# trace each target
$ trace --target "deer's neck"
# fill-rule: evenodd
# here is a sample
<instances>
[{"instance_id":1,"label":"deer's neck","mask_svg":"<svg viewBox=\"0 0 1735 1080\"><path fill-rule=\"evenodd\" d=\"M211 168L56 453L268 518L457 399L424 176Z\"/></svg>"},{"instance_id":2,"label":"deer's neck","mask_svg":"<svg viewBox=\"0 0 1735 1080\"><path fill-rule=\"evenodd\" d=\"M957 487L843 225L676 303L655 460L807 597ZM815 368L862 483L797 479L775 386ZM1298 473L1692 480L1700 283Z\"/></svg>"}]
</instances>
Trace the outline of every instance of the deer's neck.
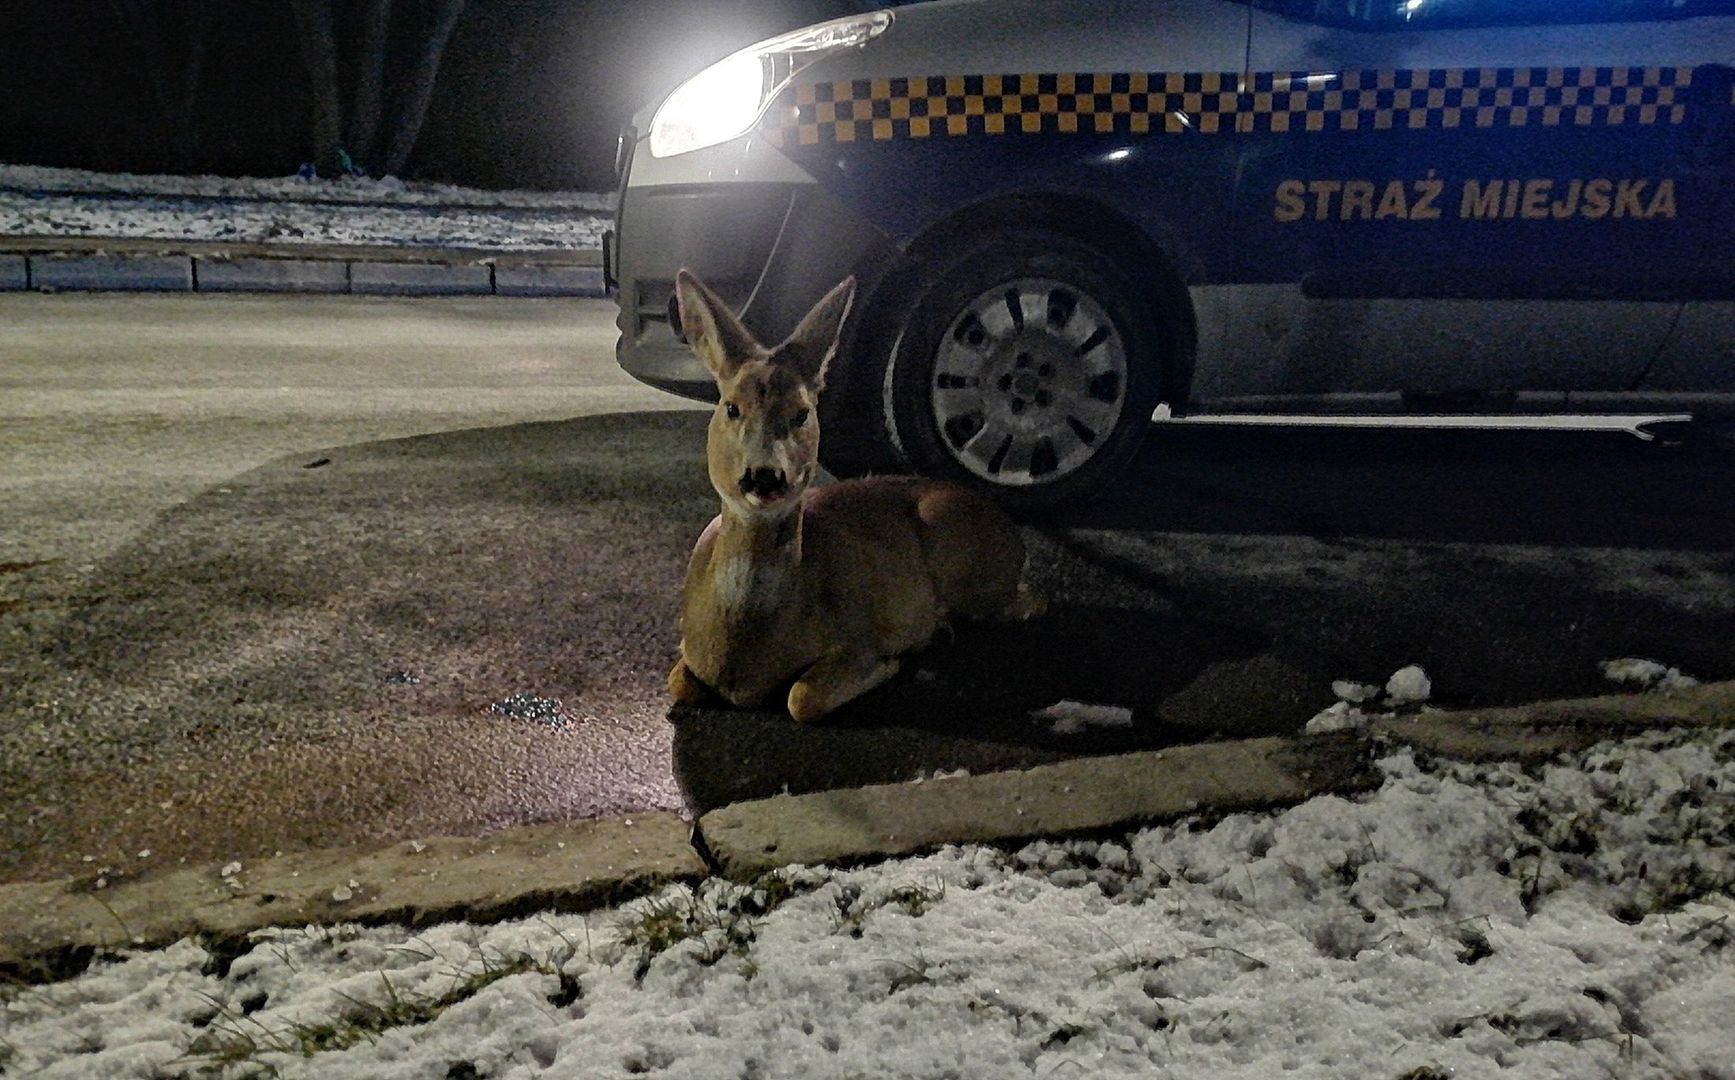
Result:
<instances>
[{"instance_id":1,"label":"deer's neck","mask_svg":"<svg viewBox=\"0 0 1735 1080\"><path fill-rule=\"evenodd\" d=\"M801 508L798 504L780 518L740 515L725 505L710 564L712 590L719 605L727 612L747 615L775 610L796 587L801 557Z\"/></svg>"}]
</instances>

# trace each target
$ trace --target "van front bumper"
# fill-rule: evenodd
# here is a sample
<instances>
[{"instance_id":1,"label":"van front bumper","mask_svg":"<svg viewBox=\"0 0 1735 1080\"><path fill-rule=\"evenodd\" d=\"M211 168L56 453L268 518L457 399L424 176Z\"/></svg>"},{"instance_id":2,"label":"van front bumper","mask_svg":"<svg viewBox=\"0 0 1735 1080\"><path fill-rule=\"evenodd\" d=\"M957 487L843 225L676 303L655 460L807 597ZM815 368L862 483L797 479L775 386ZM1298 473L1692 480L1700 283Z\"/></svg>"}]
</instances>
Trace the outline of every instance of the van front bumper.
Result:
<instances>
[{"instance_id":1,"label":"van front bumper","mask_svg":"<svg viewBox=\"0 0 1735 1080\"><path fill-rule=\"evenodd\" d=\"M676 272L686 268L714 289L762 342L773 345L784 340L813 305L847 275L871 279L893 254L891 242L815 183L750 180L634 186L630 174L620 200L609 263L618 282L617 361L627 373L650 385L696 400L716 401L713 378L681 339L673 295Z\"/></svg>"}]
</instances>

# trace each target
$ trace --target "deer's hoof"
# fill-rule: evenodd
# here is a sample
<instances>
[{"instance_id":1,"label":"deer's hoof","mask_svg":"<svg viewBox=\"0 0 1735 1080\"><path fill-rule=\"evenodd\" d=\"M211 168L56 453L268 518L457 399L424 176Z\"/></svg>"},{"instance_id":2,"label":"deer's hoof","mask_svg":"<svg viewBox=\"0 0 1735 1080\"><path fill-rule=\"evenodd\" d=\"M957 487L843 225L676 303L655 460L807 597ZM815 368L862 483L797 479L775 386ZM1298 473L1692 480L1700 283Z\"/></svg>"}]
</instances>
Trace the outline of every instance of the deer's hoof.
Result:
<instances>
[{"instance_id":1,"label":"deer's hoof","mask_svg":"<svg viewBox=\"0 0 1735 1080\"><path fill-rule=\"evenodd\" d=\"M695 676L682 660L676 664L669 677L668 690L670 696L677 705L700 705L710 698L709 688Z\"/></svg>"},{"instance_id":2,"label":"deer's hoof","mask_svg":"<svg viewBox=\"0 0 1735 1080\"><path fill-rule=\"evenodd\" d=\"M799 724L806 724L818 719L826 714L830 709L823 693L816 688L806 683L797 683L790 691L787 704L790 715Z\"/></svg>"}]
</instances>

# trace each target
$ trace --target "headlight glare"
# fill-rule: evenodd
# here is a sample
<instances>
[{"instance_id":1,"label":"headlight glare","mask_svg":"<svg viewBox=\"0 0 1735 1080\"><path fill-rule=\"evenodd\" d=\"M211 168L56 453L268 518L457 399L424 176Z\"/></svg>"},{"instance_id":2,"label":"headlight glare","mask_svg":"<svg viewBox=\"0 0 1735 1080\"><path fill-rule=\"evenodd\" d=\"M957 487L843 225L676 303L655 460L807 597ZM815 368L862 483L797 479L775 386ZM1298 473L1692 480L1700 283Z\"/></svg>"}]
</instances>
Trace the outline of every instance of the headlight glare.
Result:
<instances>
[{"instance_id":1,"label":"headlight glare","mask_svg":"<svg viewBox=\"0 0 1735 1080\"><path fill-rule=\"evenodd\" d=\"M880 11L810 26L745 48L706 68L676 89L659 107L650 128L649 149L654 157L664 158L714 145L740 136L751 129L777 94L802 70L829 53L860 46L887 30L893 19L891 11Z\"/></svg>"}]
</instances>

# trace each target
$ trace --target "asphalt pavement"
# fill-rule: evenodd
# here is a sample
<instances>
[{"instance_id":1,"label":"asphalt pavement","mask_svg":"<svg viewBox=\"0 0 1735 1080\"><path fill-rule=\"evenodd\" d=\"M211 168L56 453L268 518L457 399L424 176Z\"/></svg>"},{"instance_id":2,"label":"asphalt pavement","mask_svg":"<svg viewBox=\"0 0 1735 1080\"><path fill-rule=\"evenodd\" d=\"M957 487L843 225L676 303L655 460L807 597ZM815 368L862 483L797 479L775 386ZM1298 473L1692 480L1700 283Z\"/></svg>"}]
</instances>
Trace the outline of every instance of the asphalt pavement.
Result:
<instances>
[{"instance_id":1,"label":"asphalt pavement","mask_svg":"<svg viewBox=\"0 0 1735 1080\"><path fill-rule=\"evenodd\" d=\"M673 655L676 594L688 546L716 507L702 468L703 413L635 384L612 365L612 306L584 300L0 295L0 836L0 880L162 865L648 810L694 812L746 797L964 770L973 772L1199 739L1295 731L1332 699L1331 679L1378 681L1408 662L1427 666L1442 704L1491 705L1608 690L1598 660L1647 655L1706 679L1735 677L1735 475L1726 445L1648 445L1620 436L1160 431L1115 499L1029 527L1033 577L1052 599L1049 614L1024 626L969 630L910 662L901 676L824 724L801 729L776 712L669 709L661 685ZM1063 698L1115 707L1124 722L1070 733L1039 710Z\"/></svg>"},{"instance_id":2,"label":"asphalt pavement","mask_svg":"<svg viewBox=\"0 0 1735 1080\"><path fill-rule=\"evenodd\" d=\"M644 656L667 648L669 598L685 542L659 557L645 550L641 506L702 521L705 505L668 506L669 485L681 485L679 442L654 429L692 422L685 403L639 386L612 365L612 309L598 301L110 295L0 296L0 797L0 878L320 846L357 840L679 804L668 766L669 736ZM537 700L564 700L578 712L558 726L535 718ZM594 629L601 604L632 609L625 624Z\"/></svg>"}]
</instances>

